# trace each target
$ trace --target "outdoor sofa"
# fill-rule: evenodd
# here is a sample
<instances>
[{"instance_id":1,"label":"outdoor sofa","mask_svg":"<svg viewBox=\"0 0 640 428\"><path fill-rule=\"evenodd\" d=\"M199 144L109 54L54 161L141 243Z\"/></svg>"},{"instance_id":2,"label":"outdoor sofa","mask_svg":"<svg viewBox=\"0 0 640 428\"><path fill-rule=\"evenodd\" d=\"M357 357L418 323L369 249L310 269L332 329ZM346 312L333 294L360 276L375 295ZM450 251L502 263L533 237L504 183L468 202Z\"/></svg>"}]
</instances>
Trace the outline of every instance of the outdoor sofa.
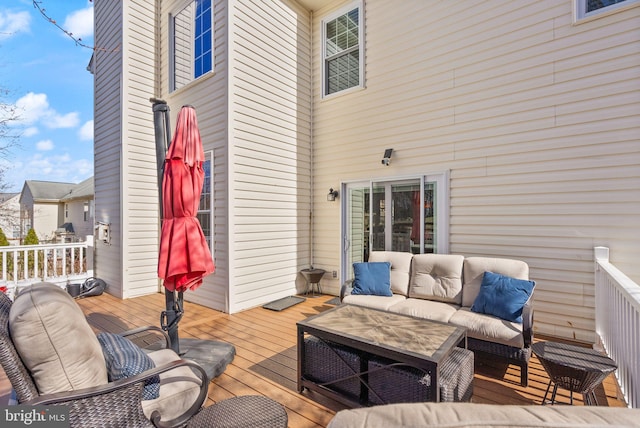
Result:
<instances>
[{"instance_id":1,"label":"outdoor sofa","mask_svg":"<svg viewBox=\"0 0 640 428\"><path fill-rule=\"evenodd\" d=\"M498 357L521 367L521 385L526 386L528 382L528 366L533 338L533 318L532 299L534 284L529 278L529 267L524 261L502 258L470 257L448 254L412 254L407 252L375 251L370 253L369 263L354 263L355 278L342 286L340 294L341 303L368 307L453 324L467 329L468 349L474 351L476 359L487 357L494 359Z\"/></svg>"},{"instance_id":2,"label":"outdoor sofa","mask_svg":"<svg viewBox=\"0 0 640 428\"><path fill-rule=\"evenodd\" d=\"M339 411L329 423L327 428L360 428L445 427L449 428L464 427L516 427L520 428L595 427L611 426L622 427L638 427L640 419L640 409L613 407L575 406L557 405L553 406L531 405L501 405L466 403L402 403Z\"/></svg>"}]
</instances>

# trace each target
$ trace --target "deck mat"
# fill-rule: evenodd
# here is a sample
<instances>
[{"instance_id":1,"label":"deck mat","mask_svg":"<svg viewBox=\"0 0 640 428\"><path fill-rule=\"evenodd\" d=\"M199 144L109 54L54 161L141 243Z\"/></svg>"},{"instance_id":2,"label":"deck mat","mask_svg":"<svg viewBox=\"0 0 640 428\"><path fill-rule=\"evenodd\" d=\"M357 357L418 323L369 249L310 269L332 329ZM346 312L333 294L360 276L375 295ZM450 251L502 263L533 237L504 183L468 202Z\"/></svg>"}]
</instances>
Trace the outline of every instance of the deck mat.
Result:
<instances>
[{"instance_id":1,"label":"deck mat","mask_svg":"<svg viewBox=\"0 0 640 428\"><path fill-rule=\"evenodd\" d=\"M301 297L295 296L289 296L271 302L264 305L261 307L268 309L276 311L280 311L305 301L306 299Z\"/></svg>"},{"instance_id":2,"label":"deck mat","mask_svg":"<svg viewBox=\"0 0 640 428\"><path fill-rule=\"evenodd\" d=\"M336 296L336 297L333 298L325 302L325 304L332 305L338 305L342 302L340 302L340 298Z\"/></svg>"}]
</instances>

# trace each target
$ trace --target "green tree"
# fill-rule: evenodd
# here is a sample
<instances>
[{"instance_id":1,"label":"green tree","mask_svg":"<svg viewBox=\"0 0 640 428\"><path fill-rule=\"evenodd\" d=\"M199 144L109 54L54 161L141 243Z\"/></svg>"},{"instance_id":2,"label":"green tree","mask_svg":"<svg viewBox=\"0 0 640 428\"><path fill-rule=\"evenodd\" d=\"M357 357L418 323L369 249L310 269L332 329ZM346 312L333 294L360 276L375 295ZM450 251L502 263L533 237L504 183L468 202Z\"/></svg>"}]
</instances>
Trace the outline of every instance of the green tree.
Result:
<instances>
[{"instance_id":1,"label":"green tree","mask_svg":"<svg viewBox=\"0 0 640 428\"><path fill-rule=\"evenodd\" d=\"M9 246L10 244L2 228L0 228L0 246ZM4 253L0 253L0 269L2 265L4 261ZM8 255L7 260L7 267L11 266L10 265L9 261L10 257L10 255Z\"/></svg>"},{"instance_id":2,"label":"green tree","mask_svg":"<svg viewBox=\"0 0 640 428\"><path fill-rule=\"evenodd\" d=\"M39 245L39 240L34 229L30 228L24 240L24 245ZM35 250L31 250L27 252L28 254L28 267L29 271L33 271L34 267L35 254Z\"/></svg>"}]
</instances>

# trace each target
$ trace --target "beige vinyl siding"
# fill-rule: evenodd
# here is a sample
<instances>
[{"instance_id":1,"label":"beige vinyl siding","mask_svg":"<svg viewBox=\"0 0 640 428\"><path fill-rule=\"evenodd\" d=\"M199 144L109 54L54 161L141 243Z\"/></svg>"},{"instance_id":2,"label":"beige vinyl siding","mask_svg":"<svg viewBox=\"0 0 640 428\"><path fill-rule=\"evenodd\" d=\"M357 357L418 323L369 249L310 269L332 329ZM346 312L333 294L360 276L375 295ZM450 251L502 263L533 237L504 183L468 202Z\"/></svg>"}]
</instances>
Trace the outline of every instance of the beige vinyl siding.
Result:
<instances>
[{"instance_id":1,"label":"beige vinyl siding","mask_svg":"<svg viewBox=\"0 0 640 428\"><path fill-rule=\"evenodd\" d=\"M227 94L228 89L227 71L228 67L227 50L227 16L226 1L218 0L213 2L214 24L214 60L213 71L173 92L169 92L169 41L168 14L177 12L188 3L182 1L162 2L160 27L162 36L161 47L160 81L162 90L161 97L166 100L171 110L171 126L173 131L181 107L186 104L193 105L196 109L199 128L205 154L213 152L213 188L214 248L213 255L216 271L203 279L203 285L196 290L183 293L185 299L214 309L228 312L228 286L229 282L228 259L228 214L227 185L228 181L227 154L227 139L228 109Z\"/></svg>"},{"instance_id":2,"label":"beige vinyl siding","mask_svg":"<svg viewBox=\"0 0 640 428\"><path fill-rule=\"evenodd\" d=\"M106 0L95 0L94 5L94 14L97 27L95 33L95 45L101 48L94 51L94 64L95 68L94 81L94 178L95 200L95 222L110 223L111 245L96 241L95 250L95 276L104 280L108 285L107 292L123 298L122 240L120 186L121 182L121 135L120 131L122 123L121 89L122 71L122 13L123 3Z\"/></svg>"},{"instance_id":3,"label":"beige vinyl siding","mask_svg":"<svg viewBox=\"0 0 640 428\"><path fill-rule=\"evenodd\" d=\"M323 15L349 2L338 2L314 15L314 160L315 264L330 271L340 267L340 205L324 202L327 189L343 182L450 171L450 253L515 258L527 261L536 284L535 301L535 332L588 341L594 341L594 283L593 246L610 246L612 263L640 283L640 241L640 69L640 6L577 25L572 24L572 1L429 2L410 0L400 3L371 0L365 2L365 90L321 101L320 21ZM379 163L385 148L395 149L389 168ZM325 279L325 288L337 292L340 283Z\"/></svg>"},{"instance_id":4,"label":"beige vinyl siding","mask_svg":"<svg viewBox=\"0 0 640 428\"><path fill-rule=\"evenodd\" d=\"M311 164L310 160L311 116L310 26L308 13L297 5L284 1L267 2L246 0L231 1L230 30L230 49L229 160L229 227L230 313L235 312L296 293L296 282L299 270L308 267L310 254L309 233Z\"/></svg>"},{"instance_id":5,"label":"beige vinyl siding","mask_svg":"<svg viewBox=\"0 0 640 428\"><path fill-rule=\"evenodd\" d=\"M157 261L158 257L158 226L159 222L157 172L152 108L149 99L154 96L155 72L154 63L155 45L155 0L127 0L125 4L125 13L123 21L124 58L123 67L123 89L122 100L124 108L123 115L122 143L123 149L122 168L125 179L122 183L123 241L123 265L125 289L124 297L133 297L158 291Z\"/></svg>"}]
</instances>

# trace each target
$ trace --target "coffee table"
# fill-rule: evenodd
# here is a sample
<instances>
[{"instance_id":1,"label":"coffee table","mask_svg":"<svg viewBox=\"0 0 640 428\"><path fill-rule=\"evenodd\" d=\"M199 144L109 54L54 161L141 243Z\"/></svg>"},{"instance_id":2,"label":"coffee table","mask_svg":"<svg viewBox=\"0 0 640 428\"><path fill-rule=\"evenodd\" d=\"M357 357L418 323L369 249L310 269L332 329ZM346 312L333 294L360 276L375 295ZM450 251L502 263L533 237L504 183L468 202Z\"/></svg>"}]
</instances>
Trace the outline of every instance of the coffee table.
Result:
<instances>
[{"instance_id":1,"label":"coffee table","mask_svg":"<svg viewBox=\"0 0 640 428\"><path fill-rule=\"evenodd\" d=\"M330 397L356 406L374 404L375 400L369 400L369 376L373 370L392 368L388 373L394 372L400 366L419 370L429 376L428 389L433 401L440 401L439 379L443 363L458 345L466 349L466 329L448 324L354 305L340 305L335 308L311 317L297 323L298 367L298 391L303 393L304 387ZM350 373L343 379L337 379L330 382L317 382L305 373L306 359L312 359L306 348L305 334L321 341L332 351L333 355L348 364ZM354 380L358 389L352 395L331 386L349 379ZM471 354L471 374L473 369L472 354L465 349L465 353ZM310 352L319 348L309 346ZM377 368L372 370L372 361ZM313 359L321 364L323 360Z\"/></svg>"}]
</instances>

